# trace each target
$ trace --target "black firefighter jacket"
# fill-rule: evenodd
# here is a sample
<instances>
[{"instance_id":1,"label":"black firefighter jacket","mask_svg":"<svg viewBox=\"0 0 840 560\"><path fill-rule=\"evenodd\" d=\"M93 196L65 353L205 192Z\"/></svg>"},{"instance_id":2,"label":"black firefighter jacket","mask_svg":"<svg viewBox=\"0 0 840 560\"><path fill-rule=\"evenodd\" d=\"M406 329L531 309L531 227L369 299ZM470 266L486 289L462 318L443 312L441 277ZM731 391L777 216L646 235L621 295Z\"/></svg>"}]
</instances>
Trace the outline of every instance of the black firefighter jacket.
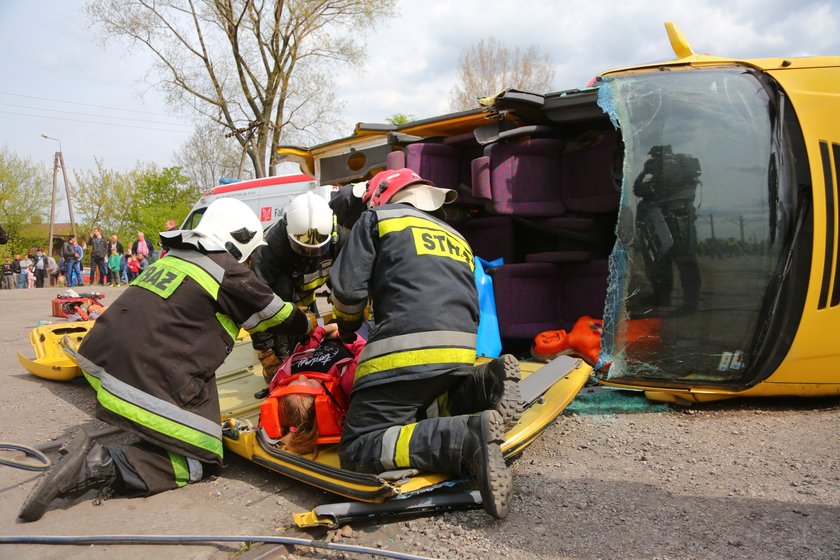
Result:
<instances>
[{"instance_id":1,"label":"black firefighter jacket","mask_svg":"<svg viewBox=\"0 0 840 560\"><path fill-rule=\"evenodd\" d=\"M305 315L292 304L279 298L247 268L226 252L202 253L189 248L172 249L164 258L149 266L104 313L83 340L77 356L85 376L97 392L97 417L112 424L133 430L147 440L169 450L206 462L222 464L222 440L218 394L215 381L215 372L232 349L240 327L251 333L271 330L284 334L303 335L309 327Z\"/></svg>"},{"instance_id":2,"label":"black firefighter jacket","mask_svg":"<svg viewBox=\"0 0 840 560\"><path fill-rule=\"evenodd\" d=\"M354 389L401 379L429 377L473 365L475 360L476 335L479 316L477 293L473 276L474 264L472 251L464 238L446 223L406 204L388 204L365 212L355 225L333 268L331 279L334 309L341 333L352 332L360 326L368 299L372 300L375 325L359 360Z\"/></svg>"}]
</instances>

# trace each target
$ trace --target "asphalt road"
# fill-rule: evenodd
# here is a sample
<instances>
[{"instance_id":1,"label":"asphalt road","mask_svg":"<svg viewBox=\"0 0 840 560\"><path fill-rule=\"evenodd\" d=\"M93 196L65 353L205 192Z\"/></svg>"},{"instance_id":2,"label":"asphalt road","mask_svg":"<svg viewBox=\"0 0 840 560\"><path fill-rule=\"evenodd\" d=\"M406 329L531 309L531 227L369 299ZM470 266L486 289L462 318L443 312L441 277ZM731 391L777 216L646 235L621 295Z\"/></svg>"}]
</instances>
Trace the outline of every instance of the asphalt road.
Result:
<instances>
[{"instance_id":1,"label":"asphalt road","mask_svg":"<svg viewBox=\"0 0 840 560\"><path fill-rule=\"evenodd\" d=\"M840 559L840 401L836 399L788 399L729 401L688 410L654 406L635 396L617 408L604 401L590 406L582 396L514 464L514 498L510 517L497 522L479 510L435 515L407 521L398 519L355 523L339 532L303 532L292 526L291 514L343 500L265 470L228 453L223 476L144 499L111 499L96 507L89 499L77 503L58 501L38 523L20 523L15 517L38 474L0 465L0 535L276 535L334 540L341 544L382 548L434 557L464 560L492 558L517 559L615 558ZM17 351L33 356L28 334L39 321L52 320L50 301L60 290L47 288L39 290L0 291L0 415L3 440L34 446L67 437L80 428L93 432L108 427L93 418L93 392L81 378L67 383L45 381L26 372L14 358ZM84 546L0 545L0 559L122 559L175 558L243 560L322 557L322 553L267 545L247 546L244 542L212 545L106 545ZM125 288L104 288L107 305ZM126 442L131 436L110 436Z\"/></svg>"}]
</instances>

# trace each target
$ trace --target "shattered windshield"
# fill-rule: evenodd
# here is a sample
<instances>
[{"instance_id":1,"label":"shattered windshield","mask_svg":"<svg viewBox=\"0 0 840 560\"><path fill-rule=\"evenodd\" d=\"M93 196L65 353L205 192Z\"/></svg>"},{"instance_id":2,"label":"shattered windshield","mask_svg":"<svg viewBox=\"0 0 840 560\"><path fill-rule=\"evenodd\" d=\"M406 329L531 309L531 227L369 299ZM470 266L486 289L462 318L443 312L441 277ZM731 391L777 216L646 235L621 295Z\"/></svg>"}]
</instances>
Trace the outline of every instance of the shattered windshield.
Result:
<instances>
[{"instance_id":1,"label":"shattered windshield","mask_svg":"<svg viewBox=\"0 0 840 560\"><path fill-rule=\"evenodd\" d=\"M598 101L620 128L625 144L624 181L617 242L610 261L610 278L601 361L612 364L607 374L608 380L722 384L742 384L753 355L768 293L775 289L781 255L786 200L779 200L773 114L766 89L750 72L736 68L658 72L607 78Z\"/></svg>"}]
</instances>

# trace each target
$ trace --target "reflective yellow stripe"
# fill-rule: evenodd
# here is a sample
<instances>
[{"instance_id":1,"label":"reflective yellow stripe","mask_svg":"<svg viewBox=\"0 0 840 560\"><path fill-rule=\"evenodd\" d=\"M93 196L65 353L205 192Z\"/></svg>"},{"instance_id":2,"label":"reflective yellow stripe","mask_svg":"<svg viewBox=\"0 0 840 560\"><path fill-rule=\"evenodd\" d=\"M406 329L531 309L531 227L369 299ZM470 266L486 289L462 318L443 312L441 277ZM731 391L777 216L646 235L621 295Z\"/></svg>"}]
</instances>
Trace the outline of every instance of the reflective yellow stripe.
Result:
<instances>
[{"instance_id":1,"label":"reflective yellow stripe","mask_svg":"<svg viewBox=\"0 0 840 560\"><path fill-rule=\"evenodd\" d=\"M395 458L394 460L396 467L410 467L410 441L417 424L413 423L401 427L396 446Z\"/></svg>"},{"instance_id":2,"label":"reflective yellow stripe","mask_svg":"<svg viewBox=\"0 0 840 560\"><path fill-rule=\"evenodd\" d=\"M378 230L380 237L384 236L390 233L401 231L409 227L420 227L428 229L434 229L442 231L446 231L440 225L433 221L412 216L407 217L382 219L378 223Z\"/></svg>"},{"instance_id":3,"label":"reflective yellow stripe","mask_svg":"<svg viewBox=\"0 0 840 560\"><path fill-rule=\"evenodd\" d=\"M378 224L379 237L383 237L387 234L402 231L408 228L412 228L411 234L413 238L416 251L418 255L431 255L449 258L467 264L470 270L474 270L473 253L468 243L459 235L452 230L444 227L434 221L412 216L407 217L381 219Z\"/></svg>"},{"instance_id":4,"label":"reflective yellow stripe","mask_svg":"<svg viewBox=\"0 0 840 560\"><path fill-rule=\"evenodd\" d=\"M232 340L236 340L239 334L240 329L238 325L228 316L220 312L216 312L216 318L220 323Z\"/></svg>"},{"instance_id":5,"label":"reflective yellow stripe","mask_svg":"<svg viewBox=\"0 0 840 560\"><path fill-rule=\"evenodd\" d=\"M215 300L218 299L218 293L220 286L219 282L204 270L198 266L194 264L169 255L158 261L167 265L188 275L210 294Z\"/></svg>"},{"instance_id":6,"label":"reflective yellow stripe","mask_svg":"<svg viewBox=\"0 0 840 560\"><path fill-rule=\"evenodd\" d=\"M476 357L475 349L453 348L429 348L395 353L378 357L358 364L356 375L356 379L372 373L414 366L449 363L474 364Z\"/></svg>"},{"instance_id":7,"label":"reflective yellow stripe","mask_svg":"<svg viewBox=\"0 0 840 560\"><path fill-rule=\"evenodd\" d=\"M247 329L248 332L252 334L266 331L266 330L282 323L288 319L294 311L295 307L291 302L284 302L280 310L272 316L258 323L255 327Z\"/></svg>"},{"instance_id":8,"label":"reflective yellow stripe","mask_svg":"<svg viewBox=\"0 0 840 560\"><path fill-rule=\"evenodd\" d=\"M189 470L186 457L167 451L170 461L172 465L175 477L175 482L178 487L182 487L188 484L190 477Z\"/></svg>"},{"instance_id":9,"label":"reflective yellow stripe","mask_svg":"<svg viewBox=\"0 0 840 560\"><path fill-rule=\"evenodd\" d=\"M304 284L300 287L301 291L313 290L323 285L327 281L327 277L321 277Z\"/></svg>"},{"instance_id":10,"label":"reflective yellow stripe","mask_svg":"<svg viewBox=\"0 0 840 560\"><path fill-rule=\"evenodd\" d=\"M98 378L83 370L84 375L97 394L97 400L106 409L132 422L188 444L207 451L221 458L223 454L223 450L221 438L216 438L200 431L144 409L103 389Z\"/></svg>"},{"instance_id":11,"label":"reflective yellow stripe","mask_svg":"<svg viewBox=\"0 0 840 560\"><path fill-rule=\"evenodd\" d=\"M307 293L307 295L300 299L295 302L297 306L302 307L309 307L310 304L315 301L316 295L314 291Z\"/></svg>"},{"instance_id":12,"label":"reflective yellow stripe","mask_svg":"<svg viewBox=\"0 0 840 560\"><path fill-rule=\"evenodd\" d=\"M338 308L334 306L333 309L333 313L336 318L341 320L350 322L355 321L360 321L363 316L363 310L355 313L344 313Z\"/></svg>"}]
</instances>

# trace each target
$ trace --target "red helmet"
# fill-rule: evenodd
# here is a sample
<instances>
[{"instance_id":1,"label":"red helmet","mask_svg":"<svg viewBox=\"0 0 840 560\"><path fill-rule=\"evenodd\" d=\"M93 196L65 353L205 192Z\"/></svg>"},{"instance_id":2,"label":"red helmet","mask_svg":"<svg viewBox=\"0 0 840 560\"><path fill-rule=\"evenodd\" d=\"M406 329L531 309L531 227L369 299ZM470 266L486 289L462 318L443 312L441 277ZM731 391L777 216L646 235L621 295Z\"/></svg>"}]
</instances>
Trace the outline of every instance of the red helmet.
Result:
<instances>
[{"instance_id":1,"label":"red helmet","mask_svg":"<svg viewBox=\"0 0 840 560\"><path fill-rule=\"evenodd\" d=\"M413 171L407 168L388 170L378 173L369 181L367 190L362 196L362 200L368 207L372 208L385 204L399 191L408 186L418 184L433 185L431 181L425 180Z\"/></svg>"}]
</instances>

